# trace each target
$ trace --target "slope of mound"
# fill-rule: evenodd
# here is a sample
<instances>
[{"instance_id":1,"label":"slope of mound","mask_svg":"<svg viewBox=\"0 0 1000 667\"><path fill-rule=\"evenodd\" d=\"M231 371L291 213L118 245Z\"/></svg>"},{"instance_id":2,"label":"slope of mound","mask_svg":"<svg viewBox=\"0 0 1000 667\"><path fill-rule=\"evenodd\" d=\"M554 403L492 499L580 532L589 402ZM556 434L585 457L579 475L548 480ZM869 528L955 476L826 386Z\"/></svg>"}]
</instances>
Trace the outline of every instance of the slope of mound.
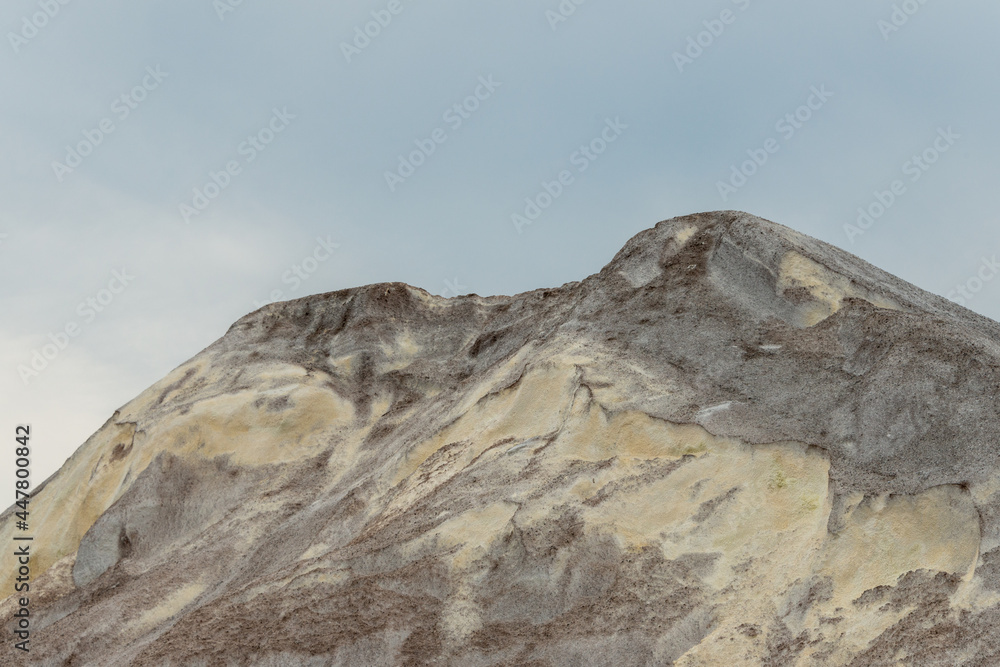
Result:
<instances>
[{"instance_id":1,"label":"slope of mound","mask_svg":"<svg viewBox=\"0 0 1000 667\"><path fill-rule=\"evenodd\" d=\"M242 318L220 339L119 410L36 493L31 505L39 576L32 584L35 639L29 665L359 665L382 664L565 665L730 664L990 664L1000 649L1000 473L997 460L1000 326L879 270L839 249L744 213L727 211L668 220L634 237L604 269L582 281L514 296L440 298L404 284L377 284L269 305ZM16 601L8 597L0 612L9 629ZM9 544L14 526L7 520L0 534Z\"/></svg>"}]
</instances>

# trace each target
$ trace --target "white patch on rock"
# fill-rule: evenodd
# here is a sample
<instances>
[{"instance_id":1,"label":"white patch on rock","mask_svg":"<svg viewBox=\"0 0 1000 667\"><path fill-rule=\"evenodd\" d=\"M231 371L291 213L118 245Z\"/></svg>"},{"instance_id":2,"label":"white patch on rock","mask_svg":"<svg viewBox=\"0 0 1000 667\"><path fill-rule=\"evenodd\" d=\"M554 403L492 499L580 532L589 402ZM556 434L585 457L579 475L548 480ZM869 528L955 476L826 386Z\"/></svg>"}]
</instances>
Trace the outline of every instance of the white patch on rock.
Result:
<instances>
[{"instance_id":1,"label":"white patch on rock","mask_svg":"<svg viewBox=\"0 0 1000 667\"><path fill-rule=\"evenodd\" d=\"M706 408L703 409L697 413L696 420L703 420L720 412L730 409L733 404L732 400L727 402Z\"/></svg>"},{"instance_id":2,"label":"white patch on rock","mask_svg":"<svg viewBox=\"0 0 1000 667\"><path fill-rule=\"evenodd\" d=\"M637 266L622 270L619 272L630 284L634 288L639 288L644 286L659 276L662 272L655 259L649 258Z\"/></svg>"},{"instance_id":3,"label":"white patch on rock","mask_svg":"<svg viewBox=\"0 0 1000 667\"><path fill-rule=\"evenodd\" d=\"M511 454L521 450L529 446L539 444L545 441L545 438L541 437L535 437L517 444L508 449L506 453Z\"/></svg>"}]
</instances>

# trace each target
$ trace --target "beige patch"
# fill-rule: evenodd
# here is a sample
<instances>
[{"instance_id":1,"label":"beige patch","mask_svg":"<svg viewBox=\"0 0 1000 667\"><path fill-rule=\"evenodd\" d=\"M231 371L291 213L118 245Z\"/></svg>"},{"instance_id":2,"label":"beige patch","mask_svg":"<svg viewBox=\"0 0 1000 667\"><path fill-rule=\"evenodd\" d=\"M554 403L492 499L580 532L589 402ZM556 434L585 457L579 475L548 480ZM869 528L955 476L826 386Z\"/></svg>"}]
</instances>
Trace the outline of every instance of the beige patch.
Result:
<instances>
[{"instance_id":1,"label":"beige patch","mask_svg":"<svg viewBox=\"0 0 1000 667\"><path fill-rule=\"evenodd\" d=\"M417 357L420 353L420 348L410 332L404 331L399 334L395 338L392 345L382 345L382 351L387 356L387 361L379 367L379 373L385 373L405 368L411 364Z\"/></svg>"},{"instance_id":2,"label":"beige patch","mask_svg":"<svg viewBox=\"0 0 1000 667\"><path fill-rule=\"evenodd\" d=\"M693 236L698 231L698 227L695 225L687 225L678 231L675 237L677 242L682 246L686 244Z\"/></svg>"},{"instance_id":3,"label":"beige patch","mask_svg":"<svg viewBox=\"0 0 1000 667\"><path fill-rule=\"evenodd\" d=\"M272 399L276 396L262 396L258 390L218 396L194 404L186 415L177 414L157 424L149 433L149 440L157 443L158 447L148 447L135 463L143 470L154 455L164 449L179 455L195 455L208 458L229 454L234 464L259 465L302 459L316 453L325 443L318 435L329 425L342 426L354 419L353 404L324 389L299 385L284 394L288 402L288 408L271 411L266 405L254 406L258 398Z\"/></svg>"},{"instance_id":4,"label":"beige patch","mask_svg":"<svg viewBox=\"0 0 1000 667\"><path fill-rule=\"evenodd\" d=\"M461 547L457 555L453 559L453 566L463 567L476 558L484 554L492 542L502 537L505 533L504 528L510 521L518 508L517 504L506 502L497 502L480 509L470 510L443 523L432 533L438 537L440 546L447 550L457 545Z\"/></svg>"},{"instance_id":5,"label":"beige patch","mask_svg":"<svg viewBox=\"0 0 1000 667\"><path fill-rule=\"evenodd\" d=\"M608 418L600 407L593 403L584 413L574 415L553 445L553 454L557 456L593 461L602 461L617 457L624 459L653 459L660 458L677 459L686 455L698 455L705 452L709 436L706 431L695 425L678 425L653 418L644 413L633 411L620 412Z\"/></svg>"},{"instance_id":6,"label":"beige patch","mask_svg":"<svg viewBox=\"0 0 1000 667\"><path fill-rule=\"evenodd\" d=\"M183 457L229 455L234 463L252 465L292 461L314 455L327 445L331 435L347 428L354 418L353 404L324 388L306 383L303 368L289 365L274 365L258 370L258 390L216 396L192 403L187 414L171 413L155 420L147 433L141 422L133 440L134 426L125 422L154 409L165 389L185 376L187 369L194 368L211 383L221 381L203 358L180 367L124 407L116 422L108 422L71 456L58 472L58 483L46 485L32 500L31 508L36 542L47 545L33 560L38 576L62 557L75 553L85 532L129 487L159 452L166 450ZM268 401L285 396L289 403L283 410L268 410ZM13 521L0 528L0 538L9 542L13 536ZM9 591L14 577L8 570L0 574L0 581ZM259 399L263 399L259 408L253 405Z\"/></svg>"},{"instance_id":7,"label":"beige patch","mask_svg":"<svg viewBox=\"0 0 1000 667\"><path fill-rule=\"evenodd\" d=\"M979 516L969 493L956 486L938 486L914 496L896 496L884 500L884 506L874 503L863 503L849 512L844 529L828 541L822 571L834 577L836 604L846 606L865 591L880 585L895 585L899 577L913 570L924 569L967 575L976 563L979 549Z\"/></svg>"},{"instance_id":8,"label":"beige patch","mask_svg":"<svg viewBox=\"0 0 1000 667\"><path fill-rule=\"evenodd\" d=\"M192 583L182 587L171 594L157 606L144 612L137 622L140 627L151 627L156 626L180 612L192 602L205 590L206 586L200 583Z\"/></svg>"},{"instance_id":9,"label":"beige patch","mask_svg":"<svg viewBox=\"0 0 1000 667\"><path fill-rule=\"evenodd\" d=\"M393 481L394 485L410 476L435 453L450 443L469 441L473 444L462 448L458 462L448 470L459 470L488 447L499 441L511 438L518 443L537 436L557 431L565 417L575 383L577 372L576 368L553 364L547 364L527 370L517 385L491 396L486 396L472 407L453 424L434 437L414 447L401 462Z\"/></svg>"},{"instance_id":10,"label":"beige patch","mask_svg":"<svg viewBox=\"0 0 1000 667\"><path fill-rule=\"evenodd\" d=\"M865 299L877 307L896 310L902 310L901 306L891 299L872 294L856 285L851 281L793 250L783 256L779 270L778 283L779 294L791 288L805 288L811 295L813 303L804 306L800 314L802 325L809 327L816 325L840 310L844 298L851 297Z\"/></svg>"}]
</instances>

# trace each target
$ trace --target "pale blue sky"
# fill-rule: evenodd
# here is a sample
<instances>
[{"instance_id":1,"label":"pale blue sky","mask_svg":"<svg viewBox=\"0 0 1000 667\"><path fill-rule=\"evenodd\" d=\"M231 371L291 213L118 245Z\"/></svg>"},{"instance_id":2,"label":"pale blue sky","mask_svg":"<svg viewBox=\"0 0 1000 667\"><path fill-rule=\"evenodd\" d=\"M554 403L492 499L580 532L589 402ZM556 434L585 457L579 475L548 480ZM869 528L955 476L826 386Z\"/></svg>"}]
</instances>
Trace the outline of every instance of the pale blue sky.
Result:
<instances>
[{"instance_id":1,"label":"pale blue sky","mask_svg":"<svg viewBox=\"0 0 1000 667\"><path fill-rule=\"evenodd\" d=\"M2 430L30 421L37 435L33 478L40 483L122 404L222 335L231 323L279 290L283 299L381 281L404 281L434 292L512 293L577 280L599 270L631 236L665 218L718 208L747 210L837 245L945 297L972 280L971 309L1000 319L1000 280L976 282L983 263L1000 251L997 211L999 6L987 0L898 2L899 14L888 0L817 3L751 0L671 3L538 0L334 3L245 1L226 12L227 0L151 2L8 0L0 10L0 170L0 269L5 284L0 325ZM79 331L37 376L19 373L55 334L74 324ZM889 208L854 242L843 228L894 188ZM511 215L525 215L527 197L548 204L545 182L557 197L519 233ZM723 198L718 185L754 155L762 165L744 165L753 175ZM413 174L399 161L421 148ZM13 462L0 457L0 474L8 480ZM374 36L346 48L366 28Z\"/></svg>"}]
</instances>

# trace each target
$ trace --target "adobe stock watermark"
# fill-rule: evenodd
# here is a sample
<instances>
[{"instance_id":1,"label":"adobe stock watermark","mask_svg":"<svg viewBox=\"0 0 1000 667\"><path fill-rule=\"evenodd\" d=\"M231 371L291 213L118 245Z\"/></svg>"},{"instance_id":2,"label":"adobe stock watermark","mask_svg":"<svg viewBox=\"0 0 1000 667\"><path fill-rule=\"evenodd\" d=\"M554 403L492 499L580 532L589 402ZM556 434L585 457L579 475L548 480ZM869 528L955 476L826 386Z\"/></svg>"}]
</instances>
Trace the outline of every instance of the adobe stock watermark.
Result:
<instances>
[{"instance_id":1,"label":"adobe stock watermark","mask_svg":"<svg viewBox=\"0 0 1000 667\"><path fill-rule=\"evenodd\" d=\"M456 297L468 292L468 287L460 284L458 276L451 280L444 279L445 289L442 291L441 296L447 298Z\"/></svg>"},{"instance_id":2,"label":"adobe stock watermark","mask_svg":"<svg viewBox=\"0 0 1000 667\"><path fill-rule=\"evenodd\" d=\"M92 128L81 132L83 138L74 145L66 145L63 162L56 160L51 165L56 178L60 183L77 168L101 145L108 135L112 134L117 128L113 117L105 117ZM117 97L110 105L110 109L119 122L124 122L148 97L151 92L157 89L170 74L160 70L160 65L146 67L145 74L139 84Z\"/></svg>"},{"instance_id":3,"label":"adobe stock watermark","mask_svg":"<svg viewBox=\"0 0 1000 667\"><path fill-rule=\"evenodd\" d=\"M398 165L395 171L385 170L384 177L390 192L395 192L397 187L413 176L420 167L424 165L429 157L434 154L439 146L447 141L449 129L435 128L427 138L414 140L415 149L408 154L398 156ZM448 126L451 132L457 131L480 108L482 103L491 98L503 82L496 82L491 74L485 77L481 75L473 93L444 111L442 119Z\"/></svg>"},{"instance_id":4,"label":"adobe stock watermark","mask_svg":"<svg viewBox=\"0 0 1000 667\"><path fill-rule=\"evenodd\" d=\"M567 188L576 182L572 169L564 169L558 173L552 181L542 181L540 193L525 199L525 206L522 212L511 214L511 220L518 234L522 234L524 227L532 224L540 218L543 212L552 206L554 202L562 196ZM621 121L619 116L614 119L606 118L604 127L599 134L588 143L582 145L569 156L568 160L578 174L582 174L607 151L610 146L618 140L628 126Z\"/></svg>"},{"instance_id":5,"label":"adobe stock watermark","mask_svg":"<svg viewBox=\"0 0 1000 667\"><path fill-rule=\"evenodd\" d=\"M72 339L80 335L84 327L95 321L100 313L105 312L120 294L127 289L135 278L124 269L111 271L111 277L106 287L99 290L93 295L86 298L77 305L76 313L83 321L69 320L57 333L49 332L47 336L49 342L36 349L31 350L31 356L27 364L18 364L17 371L23 383L27 386L33 378L37 378L69 345Z\"/></svg>"},{"instance_id":6,"label":"adobe stock watermark","mask_svg":"<svg viewBox=\"0 0 1000 667\"><path fill-rule=\"evenodd\" d=\"M844 230L849 241L854 244L858 236L863 235L874 226L877 221L881 219L908 190L906 183L901 179L896 179L891 182L886 190L876 190L872 201L868 205L857 208L858 216L854 224L844 224ZM962 137L949 128L938 128L937 135L932 144L903 163L901 169L903 176L909 176L910 183L915 183Z\"/></svg>"},{"instance_id":7,"label":"adobe stock watermark","mask_svg":"<svg viewBox=\"0 0 1000 667\"><path fill-rule=\"evenodd\" d=\"M38 0L37 4L40 10L29 15L22 17L19 33L9 31L7 37L15 54L19 54L20 50L39 34L61 11L63 6L70 4L71 0Z\"/></svg>"},{"instance_id":8,"label":"adobe stock watermark","mask_svg":"<svg viewBox=\"0 0 1000 667\"><path fill-rule=\"evenodd\" d=\"M393 21L405 8L401 0L389 0L384 9L375 10L371 12L372 19L361 26L354 26L354 36L351 42L340 42L340 48L348 64L352 62L353 57L359 55L372 44L372 41L381 35L383 30L389 27Z\"/></svg>"},{"instance_id":9,"label":"adobe stock watermark","mask_svg":"<svg viewBox=\"0 0 1000 667\"><path fill-rule=\"evenodd\" d=\"M991 282L1000 272L1000 261L995 253L991 258L982 257L980 266L976 273L963 284L959 285L947 295L948 299L965 306L970 302L983 290L987 283Z\"/></svg>"},{"instance_id":10,"label":"adobe stock watermark","mask_svg":"<svg viewBox=\"0 0 1000 667\"><path fill-rule=\"evenodd\" d=\"M881 19L877 22L877 26L882 34L884 41L888 42L891 35L902 29L909 21L929 0L905 0L901 3L897 4L893 4L891 13L888 19Z\"/></svg>"},{"instance_id":11,"label":"adobe stock watermark","mask_svg":"<svg viewBox=\"0 0 1000 667\"><path fill-rule=\"evenodd\" d=\"M244 0L213 0L213 6L221 23L224 22L227 14L235 12L239 7L243 5Z\"/></svg>"},{"instance_id":12,"label":"adobe stock watermark","mask_svg":"<svg viewBox=\"0 0 1000 667\"><path fill-rule=\"evenodd\" d=\"M325 238L317 236L316 243L310 254L284 271L281 277L282 284L289 285L288 290L293 292L299 289L301 285L319 270L320 266L331 258L340 245L331 240L329 235ZM269 293L268 301L253 301L255 307L260 308L264 306L285 299L285 291L277 288Z\"/></svg>"},{"instance_id":13,"label":"adobe stock watermark","mask_svg":"<svg viewBox=\"0 0 1000 667\"><path fill-rule=\"evenodd\" d=\"M289 125L297 116L290 113L286 107L279 109L275 107L269 120L257 133L249 135L237 148L236 152L243 160L236 158L230 160L218 171L210 171L207 182L203 186L192 188L193 196L190 203L179 203L180 215L186 224L190 224L192 218L199 215L232 184L234 178L241 174L245 165L252 163Z\"/></svg>"},{"instance_id":14,"label":"adobe stock watermark","mask_svg":"<svg viewBox=\"0 0 1000 667\"><path fill-rule=\"evenodd\" d=\"M770 157L779 152L783 142L789 142L828 101L834 94L826 89L825 85L810 87L810 94L803 105L779 118L774 127L781 136L781 140L771 137L764 141L762 147L745 151L749 158L739 165L731 165L730 176L727 181L717 181L716 186L723 202L727 201L731 195L736 193L769 161Z\"/></svg>"},{"instance_id":15,"label":"adobe stock watermark","mask_svg":"<svg viewBox=\"0 0 1000 667\"><path fill-rule=\"evenodd\" d=\"M672 57L680 73L684 72L685 67L691 65L705 53L724 33L729 26L736 22L738 15L732 10L727 8L721 11L718 17L701 22L705 29L692 36L688 36L686 46L683 51L675 51ZM751 0L730 0L741 11L746 11L751 5Z\"/></svg>"},{"instance_id":16,"label":"adobe stock watermark","mask_svg":"<svg viewBox=\"0 0 1000 667\"><path fill-rule=\"evenodd\" d=\"M555 10L546 10L545 16L553 32L555 32L560 24L564 23L576 13L578 7L585 4L586 0L561 0Z\"/></svg>"}]
</instances>

